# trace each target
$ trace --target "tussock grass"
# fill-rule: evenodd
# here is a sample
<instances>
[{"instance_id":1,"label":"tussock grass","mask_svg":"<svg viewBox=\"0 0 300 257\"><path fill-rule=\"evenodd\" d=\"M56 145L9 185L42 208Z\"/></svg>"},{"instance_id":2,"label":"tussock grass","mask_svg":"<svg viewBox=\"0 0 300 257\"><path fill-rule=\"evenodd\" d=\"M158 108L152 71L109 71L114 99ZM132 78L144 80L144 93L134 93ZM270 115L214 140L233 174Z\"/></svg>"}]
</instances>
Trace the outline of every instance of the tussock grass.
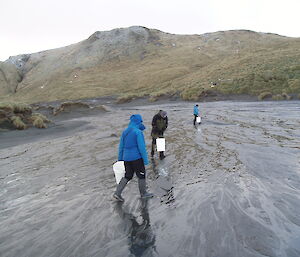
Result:
<instances>
[{"instance_id":1,"label":"tussock grass","mask_svg":"<svg viewBox=\"0 0 300 257\"><path fill-rule=\"evenodd\" d=\"M81 102L64 102L57 108L53 110L53 115L56 115L62 112L69 111L76 109L89 109L90 107L89 105Z\"/></svg>"},{"instance_id":2,"label":"tussock grass","mask_svg":"<svg viewBox=\"0 0 300 257\"><path fill-rule=\"evenodd\" d=\"M2 103L4 102L0 103L0 125L5 124L3 126L7 125L7 123L12 125L9 125L10 129L14 128L19 130L23 130L33 125L39 128L45 128L47 127L45 123L49 123L50 121L48 118L43 115L39 113L33 113L32 115L32 107L28 105L21 103Z\"/></svg>"},{"instance_id":3,"label":"tussock grass","mask_svg":"<svg viewBox=\"0 0 300 257\"><path fill-rule=\"evenodd\" d=\"M293 97L287 94L288 93L284 93L283 92L282 97L287 100L291 100L292 98Z\"/></svg>"},{"instance_id":4,"label":"tussock grass","mask_svg":"<svg viewBox=\"0 0 300 257\"><path fill-rule=\"evenodd\" d=\"M14 112L15 113L26 113L30 114L32 113L32 109L29 105L21 103L15 103L13 104Z\"/></svg>"},{"instance_id":5,"label":"tussock grass","mask_svg":"<svg viewBox=\"0 0 300 257\"><path fill-rule=\"evenodd\" d=\"M175 89L171 86L169 87L164 87L157 91L153 92L149 94L149 100L150 102L154 102L158 100L162 97L176 97L179 93L179 91Z\"/></svg>"},{"instance_id":6,"label":"tussock grass","mask_svg":"<svg viewBox=\"0 0 300 257\"><path fill-rule=\"evenodd\" d=\"M180 93L180 97L184 100L190 100L190 101L194 100L198 100L200 95L202 91L197 88L187 88Z\"/></svg>"},{"instance_id":7,"label":"tussock grass","mask_svg":"<svg viewBox=\"0 0 300 257\"><path fill-rule=\"evenodd\" d=\"M272 97L272 93L270 92L263 92L259 94L258 99L259 100L263 100L267 98L271 98Z\"/></svg>"},{"instance_id":8,"label":"tussock grass","mask_svg":"<svg viewBox=\"0 0 300 257\"><path fill-rule=\"evenodd\" d=\"M272 100L279 101L281 101L285 99L281 94L276 94L278 95L273 95L272 98Z\"/></svg>"},{"instance_id":9,"label":"tussock grass","mask_svg":"<svg viewBox=\"0 0 300 257\"><path fill-rule=\"evenodd\" d=\"M51 122L47 117L42 114L38 113L33 113L31 116L31 120L33 124L35 120L38 119L42 120L44 123L49 123Z\"/></svg>"},{"instance_id":10,"label":"tussock grass","mask_svg":"<svg viewBox=\"0 0 300 257\"><path fill-rule=\"evenodd\" d=\"M5 102L0 102L0 109L4 110L8 112L21 113L30 113L32 112L32 108L28 105L23 103L19 103Z\"/></svg>"},{"instance_id":11,"label":"tussock grass","mask_svg":"<svg viewBox=\"0 0 300 257\"><path fill-rule=\"evenodd\" d=\"M180 93L180 97L184 100L191 101L196 101L203 98L208 97L216 96L217 95L217 91L204 85L199 84L195 86L191 86L186 88Z\"/></svg>"},{"instance_id":12,"label":"tussock grass","mask_svg":"<svg viewBox=\"0 0 300 257\"><path fill-rule=\"evenodd\" d=\"M37 116L36 117L33 122L33 126L37 127L38 128L47 128L47 127L44 121L41 117Z\"/></svg>"},{"instance_id":13,"label":"tussock grass","mask_svg":"<svg viewBox=\"0 0 300 257\"><path fill-rule=\"evenodd\" d=\"M12 123L16 129L21 130L23 130L27 128L26 124L23 122L19 116L12 116L11 119Z\"/></svg>"},{"instance_id":14,"label":"tussock grass","mask_svg":"<svg viewBox=\"0 0 300 257\"><path fill-rule=\"evenodd\" d=\"M12 104L11 103L1 102L0 103L0 110L8 112L13 112L14 110L14 108Z\"/></svg>"},{"instance_id":15,"label":"tussock grass","mask_svg":"<svg viewBox=\"0 0 300 257\"><path fill-rule=\"evenodd\" d=\"M129 102L137 98L140 98L145 96L147 94L141 93L127 93L122 95L117 98L116 103L120 104Z\"/></svg>"}]
</instances>

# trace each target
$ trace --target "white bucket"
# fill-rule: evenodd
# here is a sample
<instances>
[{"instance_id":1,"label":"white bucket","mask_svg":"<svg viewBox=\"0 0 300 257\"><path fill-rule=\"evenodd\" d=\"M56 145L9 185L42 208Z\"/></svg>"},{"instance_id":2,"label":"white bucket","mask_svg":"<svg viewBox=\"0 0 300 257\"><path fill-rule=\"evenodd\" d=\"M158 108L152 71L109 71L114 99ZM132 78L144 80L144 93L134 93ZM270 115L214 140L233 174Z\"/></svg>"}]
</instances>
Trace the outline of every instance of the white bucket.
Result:
<instances>
[{"instance_id":1,"label":"white bucket","mask_svg":"<svg viewBox=\"0 0 300 257\"><path fill-rule=\"evenodd\" d=\"M157 138L156 141L157 151L160 152L164 152L165 150L165 138Z\"/></svg>"},{"instance_id":2,"label":"white bucket","mask_svg":"<svg viewBox=\"0 0 300 257\"><path fill-rule=\"evenodd\" d=\"M197 123L201 123L201 117L199 115L197 118L196 116L196 121Z\"/></svg>"},{"instance_id":3,"label":"white bucket","mask_svg":"<svg viewBox=\"0 0 300 257\"><path fill-rule=\"evenodd\" d=\"M124 161L117 161L117 162L113 164L113 169L115 176L116 182L118 185L120 181L125 175L125 170Z\"/></svg>"}]
</instances>

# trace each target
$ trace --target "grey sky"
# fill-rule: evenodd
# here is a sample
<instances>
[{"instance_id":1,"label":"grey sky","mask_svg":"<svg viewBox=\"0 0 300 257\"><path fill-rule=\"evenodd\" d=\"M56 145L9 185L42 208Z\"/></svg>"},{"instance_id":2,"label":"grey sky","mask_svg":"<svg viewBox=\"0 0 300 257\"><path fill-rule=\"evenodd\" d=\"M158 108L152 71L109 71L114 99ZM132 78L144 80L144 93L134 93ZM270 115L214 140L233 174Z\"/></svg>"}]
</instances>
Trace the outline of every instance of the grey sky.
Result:
<instances>
[{"instance_id":1,"label":"grey sky","mask_svg":"<svg viewBox=\"0 0 300 257\"><path fill-rule=\"evenodd\" d=\"M222 30L241 29L247 29L262 32L269 32L294 37L300 37L300 0L286 0L282 1L274 0L184 0L77 0L0 0L0 60L3 61L12 55L37 52L68 45L83 40L96 31L108 30L119 27L128 27L134 25L139 25L161 30L165 32L180 34L200 34Z\"/></svg>"}]
</instances>

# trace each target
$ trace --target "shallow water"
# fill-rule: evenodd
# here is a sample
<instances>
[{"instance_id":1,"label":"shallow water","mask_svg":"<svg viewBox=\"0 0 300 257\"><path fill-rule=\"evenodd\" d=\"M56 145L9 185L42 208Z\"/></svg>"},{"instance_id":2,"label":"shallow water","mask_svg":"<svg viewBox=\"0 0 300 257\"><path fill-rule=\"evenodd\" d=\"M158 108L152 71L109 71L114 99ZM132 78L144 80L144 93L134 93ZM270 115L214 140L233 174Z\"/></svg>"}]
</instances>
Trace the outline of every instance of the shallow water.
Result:
<instances>
[{"instance_id":1,"label":"shallow water","mask_svg":"<svg viewBox=\"0 0 300 257\"><path fill-rule=\"evenodd\" d=\"M77 118L67 121L84 125L74 130L65 125L65 133L51 133L51 138L37 135L34 141L13 141L9 146L10 133L0 135L6 140L0 152L0 257L37 256L115 256L179 256L231 257L250 256L300 256L300 102L221 102L201 103L202 124L193 127L192 104L178 102L159 106L115 107L113 111L97 116ZM169 127L166 133L167 158L161 162L156 155L147 167L147 179L149 187L156 197L147 201L141 201L138 195L137 178L133 179L124 190L125 204L114 203L111 196L116 186L111 166L116 159L119 136L127 124L129 115L135 113L141 113L145 121L147 146L150 154L150 120L158 109L168 110Z\"/></svg>"}]
</instances>

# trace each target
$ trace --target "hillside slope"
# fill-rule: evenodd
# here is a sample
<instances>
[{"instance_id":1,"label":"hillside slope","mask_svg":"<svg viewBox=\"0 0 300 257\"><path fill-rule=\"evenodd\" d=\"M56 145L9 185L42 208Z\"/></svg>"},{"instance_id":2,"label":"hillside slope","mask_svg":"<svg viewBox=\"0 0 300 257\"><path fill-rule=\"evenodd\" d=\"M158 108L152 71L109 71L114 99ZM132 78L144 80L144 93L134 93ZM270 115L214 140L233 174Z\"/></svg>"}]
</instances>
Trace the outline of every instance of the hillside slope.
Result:
<instances>
[{"instance_id":1,"label":"hillside slope","mask_svg":"<svg viewBox=\"0 0 300 257\"><path fill-rule=\"evenodd\" d=\"M11 83L5 83L0 77L0 91L3 99L10 99L28 102L48 101L66 99L74 99L101 96L114 95L123 97L149 95L155 97L164 94L168 95L179 94L185 99L197 99L206 94L213 84L213 89L222 93L258 95L263 92L268 91L274 94L291 93L296 94L300 93L300 38L289 38L273 34L258 33L250 31L228 31L196 35L176 35L141 27L131 27L122 29L95 33L85 40L66 47L32 54L10 57L3 65L9 65L14 64L16 68L12 77L16 78L16 70L20 77Z\"/></svg>"}]
</instances>

